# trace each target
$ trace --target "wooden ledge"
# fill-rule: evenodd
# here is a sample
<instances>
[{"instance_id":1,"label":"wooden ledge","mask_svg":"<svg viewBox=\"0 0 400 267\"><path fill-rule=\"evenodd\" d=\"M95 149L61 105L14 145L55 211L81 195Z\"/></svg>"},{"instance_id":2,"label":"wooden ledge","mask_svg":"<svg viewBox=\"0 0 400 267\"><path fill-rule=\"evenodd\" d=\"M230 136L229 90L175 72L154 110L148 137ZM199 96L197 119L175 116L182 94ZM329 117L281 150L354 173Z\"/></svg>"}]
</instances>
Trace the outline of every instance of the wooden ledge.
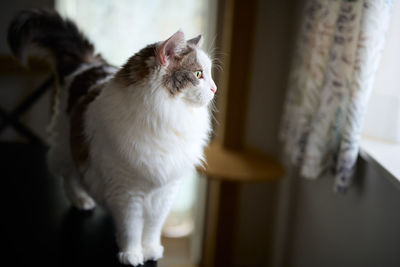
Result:
<instances>
[{"instance_id":1,"label":"wooden ledge","mask_svg":"<svg viewBox=\"0 0 400 267\"><path fill-rule=\"evenodd\" d=\"M207 163L204 168L198 168L198 171L205 174L209 178L223 181L227 181L245 183L279 180L284 174L284 170L281 164L270 156L263 153L255 149L247 148L242 151L232 151L222 147L219 143L213 143L208 147L206 148L205 153Z\"/></svg>"}]
</instances>

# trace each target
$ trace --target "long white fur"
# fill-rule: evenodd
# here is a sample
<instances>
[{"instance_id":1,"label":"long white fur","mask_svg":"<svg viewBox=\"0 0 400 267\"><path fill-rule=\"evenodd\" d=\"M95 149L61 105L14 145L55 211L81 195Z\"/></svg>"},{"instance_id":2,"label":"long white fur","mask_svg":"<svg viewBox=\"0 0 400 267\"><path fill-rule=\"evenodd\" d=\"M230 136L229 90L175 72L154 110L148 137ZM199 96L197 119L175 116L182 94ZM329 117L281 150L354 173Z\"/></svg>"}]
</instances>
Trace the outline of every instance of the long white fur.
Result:
<instances>
[{"instance_id":1,"label":"long white fur","mask_svg":"<svg viewBox=\"0 0 400 267\"><path fill-rule=\"evenodd\" d=\"M50 165L55 169L63 169L61 175L65 177L66 190L73 204L83 209L94 208L95 202L101 204L111 212L117 229L117 241L120 248L119 258L122 263L136 265L141 264L147 260L162 258L163 250L160 240L162 226L169 211L181 181L186 175L193 171L196 165L201 165L203 160L203 149L208 142L211 129L208 105L214 95L209 88L216 88L211 76L211 61L203 51L196 48L198 61L203 67L204 79L199 80L199 86L186 89L176 97L171 97L162 85L161 78L165 71L163 67L145 82L124 88L114 79L109 80L100 94L89 106L85 115L85 134L90 145L90 163L79 172L84 172L83 184L79 179L78 171L73 163L69 145L69 130L68 119L65 114L59 118L55 129L58 133L55 139L56 143L49 153ZM65 92L61 97L61 106L64 110L67 96ZM71 79L82 70L73 74ZM155 64L153 61L146 64Z\"/></svg>"}]
</instances>

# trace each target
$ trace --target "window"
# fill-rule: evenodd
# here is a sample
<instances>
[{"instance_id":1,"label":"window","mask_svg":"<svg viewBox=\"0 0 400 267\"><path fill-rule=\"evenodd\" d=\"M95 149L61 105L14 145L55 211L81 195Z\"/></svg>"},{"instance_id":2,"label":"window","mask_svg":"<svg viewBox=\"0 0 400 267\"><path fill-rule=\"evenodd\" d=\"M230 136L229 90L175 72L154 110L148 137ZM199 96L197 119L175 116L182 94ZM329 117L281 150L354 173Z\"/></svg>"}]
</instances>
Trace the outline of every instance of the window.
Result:
<instances>
[{"instance_id":1,"label":"window","mask_svg":"<svg viewBox=\"0 0 400 267\"><path fill-rule=\"evenodd\" d=\"M399 83L400 71L400 36L397 31L400 26L400 3L396 1L393 5L392 15L389 28L386 37L385 44L379 68L376 77L365 117L361 147L377 161L387 170L400 180L400 169L399 165L400 153L400 81Z\"/></svg>"},{"instance_id":2,"label":"window","mask_svg":"<svg viewBox=\"0 0 400 267\"><path fill-rule=\"evenodd\" d=\"M184 31L187 37L194 37L201 33L205 33L207 29L207 10L208 4L207 0L199 1L174 0L170 1L156 0L149 1L131 0L106 1L92 0L83 1L72 0L56 0L56 7L61 14L74 20L95 45L96 49L112 64L120 65L126 62L128 58L145 46L154 42L164 40L180 29Z\"/></svg>"},{"instance_id":3,"label":"window","mask_svg":"<svg viewBox=\"0 0 400 267\"><path fill-rule=\"evenodd\" d=\"M213 14L215 1L205 0L196 1L178 0L154 0L150 1L130 0L107 1L103 0L88 0L84 1L72 0L56 0L56 8L64 16L73 19L94 44L97 51L102 54L105 59L111 63L119 66L125 63L127 59L142 48L149 44L166 39L178 30L183 30L188 39L202 33L205 39L204 43L207 51L207 44L210 44L209 37L214 24L211 20L215 18ZM185 240L183 245L172 242L175 246L180 248L184 247L188 255L185 259L182 259L183 250L175 252L179 257L165 255L163 262L164 266L170 263L182 265L197 264L199 259L201 246L201 234L202 226L193 222L203 221L195 216L195 208L202 208L200 201L195 202L199 196L204 197L205 190L204 181L198 179L196 174L186 178L169 217L164 227L163 234L170 237L177 237L191 234L191 240ZM193 245L188 249L187 244Z\"/></svg>"}]
</instances>

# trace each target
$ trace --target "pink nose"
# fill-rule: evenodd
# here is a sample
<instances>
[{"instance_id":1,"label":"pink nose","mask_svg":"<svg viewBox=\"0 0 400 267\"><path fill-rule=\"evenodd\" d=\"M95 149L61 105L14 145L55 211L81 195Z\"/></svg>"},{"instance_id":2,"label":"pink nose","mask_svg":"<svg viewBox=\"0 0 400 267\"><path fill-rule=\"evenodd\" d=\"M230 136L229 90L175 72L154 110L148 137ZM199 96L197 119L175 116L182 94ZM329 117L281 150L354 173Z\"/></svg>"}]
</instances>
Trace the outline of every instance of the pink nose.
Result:
<instances>
[{"instance_id":1,"label":"pink nose","mask_svg":"<svg viewBox=\"0 0 400 267\"><path fill-rule=\"evenodd\" d=\"M217 90L216 86L215 88L212 88L210 89L214 94Z\"/></svg>"}]
</instances>

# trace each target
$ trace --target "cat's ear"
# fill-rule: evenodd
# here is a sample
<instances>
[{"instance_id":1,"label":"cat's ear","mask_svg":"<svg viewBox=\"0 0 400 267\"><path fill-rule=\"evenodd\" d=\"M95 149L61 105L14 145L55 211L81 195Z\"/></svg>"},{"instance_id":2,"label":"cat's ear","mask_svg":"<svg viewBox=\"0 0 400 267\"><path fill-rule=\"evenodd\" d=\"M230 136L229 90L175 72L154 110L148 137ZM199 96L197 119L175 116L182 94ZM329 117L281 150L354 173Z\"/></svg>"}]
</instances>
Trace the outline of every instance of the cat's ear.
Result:
<instances>
[{"instance_id":1,"label":"cat's ear","mask_svg":"<svg viewBox=\"0 0 400 267\"><path fill-rule=\"evenodd\" d=\"M169 38L160 45L157 49L157 58L160 64L164 65L164 66L168 65L169 61L170 57L171 58L178 53L181 48L185 45L185 37L183 32L179 30Z\"/></svg>"},{"instance_id":2,"label":"cat's ear","mask_svg":"<svg viewBox=\"0 0 400 267\"><path fill-rule=\"evenodd\" d=\"M187 41L189 43L198 47L200 47L201 46L203 42L203 38L201 34L199 35L198 36Z\"/></svg>"}]
</instances>

